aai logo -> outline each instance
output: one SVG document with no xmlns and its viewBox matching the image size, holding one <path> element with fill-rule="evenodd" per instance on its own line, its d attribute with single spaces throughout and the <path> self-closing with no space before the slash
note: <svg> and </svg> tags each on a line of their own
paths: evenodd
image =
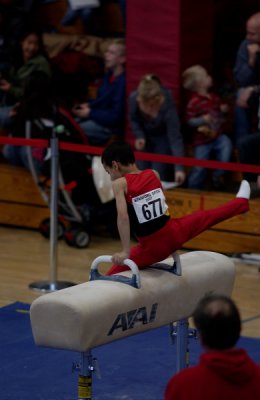
<svg viewBox="0 0 260 400">
<path fill-rule="evenodd" d="M 158 305 L 158 303 L 154 303 L 151 308 L 150 312 L 148 311 L 146 307 L 143 307 L 126 312 L 127 313 L 118 314 L 111 328 L 108 333 L 108 336 L 113 335 L 114 331 L 118 330 L 125 331 L 133 328 L 138 324 L 142 324 L 144 325 L 152 323 L 155 319 Z"/>
</svg>

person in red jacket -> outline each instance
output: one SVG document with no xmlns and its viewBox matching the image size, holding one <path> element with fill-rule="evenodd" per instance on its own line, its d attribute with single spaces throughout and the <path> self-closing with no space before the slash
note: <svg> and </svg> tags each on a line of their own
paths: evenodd
<svg viewBox="0 0 260 400">
<path fill-rule="evenodd" d="M 102 155 L 102 164 L 112 179 L 112 188 L 115 196 L 117 211 L 117 224 L 122 246 L 121 251 L 113 255 L 112 260 L 115 265 L 109 270 L 108 274 L 118 273 L 128 269 L 123 263 L 125 259 L 129 258 L 135 262 L 140 269 L 165 259 L 182 247 L 184 243 L 196 236 L 210 227 L 224 220 L 248 211 L 249 207 L 250 187 L 247 181 L 242 181 L 239 191 L 234 199 L 214 209 L 198 211 L 180 218 L 171 218 L 165 199 L 159 175 L 156 171 L 151 169 L 139 170 L 136 165 L 134 153 L 130 145 L 119 141 L 115 141 L 106 147 Z M 139 244 L 130 248 L 130 232 L 134 233 L 138 240 Z"/>
<path fill-rule="evenodd" d="M 235 346 L 240 336 L 241 326 L 241 321 L 238 309 L 233 301 L 229 298 L 223 295 L 214 294 L 203 298 L 196 307 L 193 317 L 195 325 L 198 330 L 202 344 L 206 351 L 201 355 L 199 365 L 184 369 L 170 379 L 166 388 L 164 400 L 238 400 L 260 399 L 260 366 L 254 363 L 245 350 Z"/>
<path fill-rule="evenodd" d="M 192 133 L 192 145 L 194 158 L 204 160 L 211 160 L 212 158 L 222 162 L 229 162 L 232 154 L 232 143 L 230 138 L 225 132 L 225 121 L 229 106 L 223 103 L 221 98 L 217 94 L 212 91 L 213 81 L 206 69 L 199 65 L 193 65 L 185 70 L 182 75 L 184 88 L 190 91 L 190 98 L 186 107 L 186 122 Z M 188 187 L 191 189 L 204 189 L 207 182 L 208 170 L 197 166 L 192 168 L 191 172 L 188 178 Z M 211 174 L 211 184 L 215 190 L 223 189 L 226 185 L 225 179 L 226 171 L 219 169 L 214 169 Z"/>
</svg>

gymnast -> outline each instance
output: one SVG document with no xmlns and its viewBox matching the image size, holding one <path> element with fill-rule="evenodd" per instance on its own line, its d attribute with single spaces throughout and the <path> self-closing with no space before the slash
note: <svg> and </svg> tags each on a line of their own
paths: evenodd
<svg viewBox="0 0 260 400">
<path fill-rule="evenodd" d="M 159 175 L 155 170 L 147 169 L 142 171 L 137 168 L 134 153 L 130 145 L 124 142 L 115 141 L 104 149 L 102 156 L 102 163 L 105 169 L 110 176 L 115 197 L 117 210 L 117 223 L 122 247 L 121 251 L 114 254 L 112 260 L 114 264 L 106 274 L 111 275 L 127 270 L 127 266 L 122 265 L 124 260 L 128 258 L 134 261 L 140 269 L 163 260 L 167 258 L 177 250 L 181 249 L 183 244 L 219 222 L 249 211 L 250 186 L 248 182 L 243 179 L 235 199 L 213 209 L 197 211 L 189 215 L 178 218 L 171 218 L 162 188 Z M 131 248 L 131 231 L 135 234 L 139 243 Z"/>
</svg>

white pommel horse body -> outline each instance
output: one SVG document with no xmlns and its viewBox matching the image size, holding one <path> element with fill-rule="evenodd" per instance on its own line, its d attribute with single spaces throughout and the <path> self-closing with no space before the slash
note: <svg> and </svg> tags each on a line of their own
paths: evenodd
<svg viewBox="0 0 260 400">
<path fill-rule="evenodd" d="M 203 251 L 194 251 L 177 257 L 177 269 L 171 268 L 172 258 L 140 271 L 130 259 L 124 262 L 132 269 L 116 275 L 106 276 L 100 275 L 96 267 L 102 262 L 112 261 L 110 256 L 100 256 L 92 263 L 90 277 L 90 281 L 51 293 L 46 294 L 33 301 L 30 311 L 31 324 L 34 340 L 37 345 L 81 352 L 81 362 L 79 382 L 79 399 L 91 399 L 91 373 L 95 369 L 92 362 L 91 349 L 104 344 L 155 328 L 170 324 L 179 321 L 180 330 L 177 334 L 177 371 L 185 366 L 185 360 L 187 345 L 188 329 L 187 318 L 191 316 L 199 300 L 207 294 L 216 293 L 231 295 L 235 276 L 235 268 L 233 262 L 227 257 L 218 253 Z M 82 394 L 82 385 L 89 388 Z"/>
</svg>

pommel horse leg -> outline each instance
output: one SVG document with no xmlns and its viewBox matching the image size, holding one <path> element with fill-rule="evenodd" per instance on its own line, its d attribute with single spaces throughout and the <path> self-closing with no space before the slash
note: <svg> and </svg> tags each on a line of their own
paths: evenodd
<svg viewBox="0 0 260 400">
<path fill-rule="evenodd" d="M 92 400 L 92 376 L 95 371 L 97 374 L 98 378 L 100 378 L 100 375 L 96 358 L 93 358 L 91 350 L 85 352 L 81 352 L 81 362 L 73 366 L 73 370 L 77 370 L 79 372 L 78 381 L 78 400 Z"/>
<path fill-rule="evenodd" d="M 170 336 L 173 344 L 176 344 L 176 374 L 182 369 L 189 367 L 189 339 L 192 338 L 197 339 L 197 330 L 189 327 L 188 319 L 182 319 L 170 325 Z"/>
<path fill-rule="evenodd" d="M 188 319 L 183 319 L 178 321 L 174 325 L 174 323 L 170 324 L 170 334 L 173 344 L 177 343 L 176 344 L 176 373 L 182 369 L 188 367 L 189 363 L 189 337 L 194 337 L 196 336 L 194 332 L 196 330 L 189 330 L 189 326 Z M 178 253 L 174 252 L 172 255 L 174 262 L 173 266 L 175 275 L 182 276 L 182 270 L 180 257 Z"/>
<path fill-rule="evenodd" d="M 189 350 L 188 345 L 188 338 L 194 336 L 189 329 L 188 324 L 188 319 L 181 319 L 175 323 L 171 323 L 169 327 L 170 327 L 170 334 L 173 344 L 177 343 L 176 344 L 176 372 L 178 372 L 182 369 L 188 366 L 189 362 L 188 355 Z M 181 277 L 182 275 L 182 269 L 180 257 L 178 253 L 174 252 L 172 255 L 173 259 L 173 263 L 170 267 L 163 262 L 158 262 L 160 263 L 153 264 L 153 267 L 165 270 L 174 274 Z"/>
</svg>

